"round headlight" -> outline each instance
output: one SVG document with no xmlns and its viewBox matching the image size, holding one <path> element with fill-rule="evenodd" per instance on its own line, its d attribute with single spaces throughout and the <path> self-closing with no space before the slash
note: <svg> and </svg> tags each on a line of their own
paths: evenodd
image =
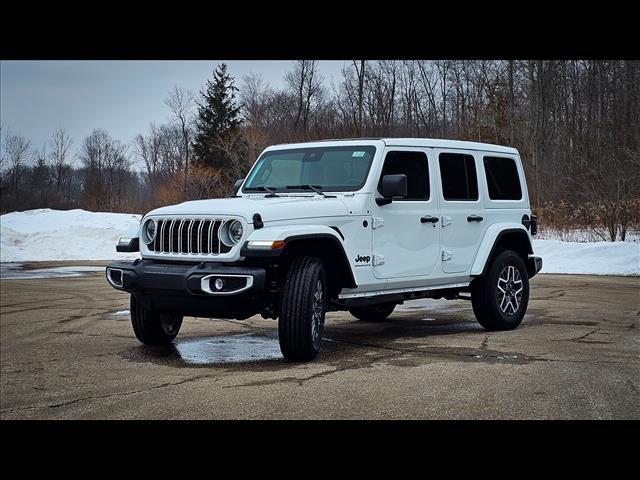
<svg viewBox="0 0 640 480">
<path fill-rule="evenodd" d="M 241 240 L 243 233 L 243 229 L 242 225 L 240 221 L 235 220 L 230 224 L 229 229 L 229 236 L 231 240 L 235 243 L 237 243 Z"/>
<path fill-rule="evenodd" d="M 145 235 L 146 239 L 145 238 L 145 243 L 149 244 L 150 243 L 154 240 L 156 232 L 156 221 L 151 219 L 145 223 L 144 230 Z"/>
</svg>

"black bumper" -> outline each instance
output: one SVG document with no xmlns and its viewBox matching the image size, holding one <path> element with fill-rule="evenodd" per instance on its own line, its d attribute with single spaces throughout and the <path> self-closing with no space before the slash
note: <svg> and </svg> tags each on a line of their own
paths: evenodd
<svg viewBox="0 0 640 480">
<path fill-rule="evenodd" d="M 136 295 L 146 308 L 169 313 L 176 313 L 184 315 L 243 319 L 259 313 L 263 304 L 266 272 L 264 268 L 204 262 L 198 264 L 176 263 L 162 263 L 149 260 L 137 260 L 133 262 L 113 262 L 106 267 L 107 282 L 115 288 Z M 222 289 L 217 289 L 214 282 L 219 278 L 222 282 Z"/>
<path fill-rule="evenodd" d="M 536 275 L 542 268 L 543 262 L 541 257 L 530 254 L 528 258 L 529 264 L 528 269 L 529 267 L 529 276 L 530 278 Z"/>
</svg>

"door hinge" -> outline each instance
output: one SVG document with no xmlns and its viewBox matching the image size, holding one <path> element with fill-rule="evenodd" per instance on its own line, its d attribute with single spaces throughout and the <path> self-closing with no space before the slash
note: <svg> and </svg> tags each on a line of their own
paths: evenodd
<svg viewBox="0 0 640 480">
<path fill-rule="evenodd" d="M 448 216 L 443 216 L 442 219 L 442 224 L 441 222 L 442 227 L 445 227 L 451 224 L 452 222 L 452 218 Z"/>
<path fill-rule="evenodd" d="M 453 256 L 452 252 L 445 249 L 445 250 L 442 251 L 442 261 L 446 261 L 451 260 Z"/>
<path fill-rule="evenodd" d="M 373 265 L 375 266 L 384 264 L 384 256 L 382 255 L 373 255 Z"/>
<path fill-rule="evenodd" d="M 372 220 L 372 229 L 374 229 L 379 228 L 384 226 L 384 219 L 381 217 L 373 217 Z"/>
</svg>

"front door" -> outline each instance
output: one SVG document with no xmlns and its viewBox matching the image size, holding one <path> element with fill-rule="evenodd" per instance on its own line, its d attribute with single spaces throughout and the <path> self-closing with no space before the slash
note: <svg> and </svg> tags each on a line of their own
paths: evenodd
<svg viewBox="0 0 640 480">
<path fill-rule="evenodd" d="M 439 214 L 433 186 L 433 165 L 427 155 L 427 149 L 395 147 L 390 147 L 385 152 L 385 158 L 379 179 L 377 197 L 381 197 L 381 177 L 387 174 L 405 174 L 407 178 L 407 198 L 394 200 L 390 204 L 379 206 L 374 202 L 372 207 L 374 256 L 373 261 L 374 276 L 381 279 L 418 276 L 425 276 L 432 273 L 439 257 Z"/>
</svg>

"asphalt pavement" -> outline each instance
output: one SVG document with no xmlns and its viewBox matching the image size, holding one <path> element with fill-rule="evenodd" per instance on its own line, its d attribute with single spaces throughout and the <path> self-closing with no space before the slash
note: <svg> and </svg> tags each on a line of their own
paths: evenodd
<svg viewBox="0 0 640 480">
<path fill-rule="evenodd" d="M 485 332 L 475 320 L 468 300 L 408 302 L 383 323 L 362 323 L 346 313 L 328 313 L 322 350 L 314 363 L 288 363 L 281 358 L 277 340 L 277 322 L 256 317 L 241 322 L 187 317 L 175 344 L 164 348 L 145 347 L 136 341 L 130 324 L 127 295 L 109 288 L 102 273 L 84 269 L 73 277 L 65 267 L 62 276 L 0 280 L 0 419 L 510 419 L 640 419 L 640 277 L 540 275 L 532 279 L 532 294 L 528 313 L 519 329 L 507 332 Z M 47 270 L 71 265 L 59 262 L 28 265 L 25 269 Z"/>
</svg>

